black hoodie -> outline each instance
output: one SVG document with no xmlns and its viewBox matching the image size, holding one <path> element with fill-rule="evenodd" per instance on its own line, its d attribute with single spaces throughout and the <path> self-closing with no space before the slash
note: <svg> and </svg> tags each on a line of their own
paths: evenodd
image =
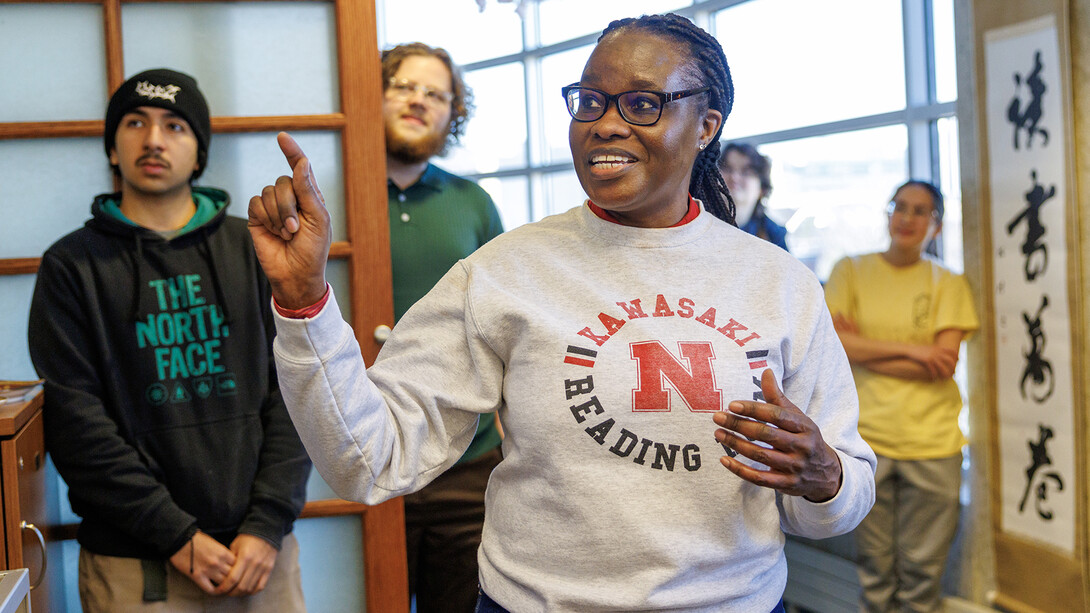
<svg viewBox="0 0 1090 613">
<path fill-rule="evenodd" d="M 45 383 L 44 425 L 47 449 L 68 486 L 72 509 L 83 518 L 77 537 L 81 545 L 96 554 L 149 559 L 169 557 L 183 546 L 198 528 L 227 545 L 239 532 L 261 537 L 278 548 L 303 507 L 310 462 L 282 402 L 271 354 L 274 331 L 270 311 L 270 289 L 256 258 L 245 220 L 227 216 L 228 195 L 219 189 L 194 188 L 194 198 L 208 221 L 171 239 L 125 221 L 118 213 L 119 194 L 99 195 L 92 205 L 92 218 L 85 226 L 54 243 L 43 256 L 30 311 L 29 344 L 32 361 Z"/>
</svg>

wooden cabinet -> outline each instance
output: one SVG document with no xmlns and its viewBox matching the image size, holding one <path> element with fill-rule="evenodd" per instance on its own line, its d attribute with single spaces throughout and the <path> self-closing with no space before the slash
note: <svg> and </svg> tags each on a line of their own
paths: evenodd
<svg viewBox="0 0 1090 613">
<path fill-rule="evenodd" d="M 2 491 L 3 537 L 0 541 L 1 560 L 5 569 L 28 568 L 32 587 L 31 602 L 33 612 L 50 612 L 46 574 L 48 567 L 45 540 L 49 518 L 47 503 L 46 463 L 42 414 L 42 396 L 40 392 L 28 402 L 0 405 L 0 491 Z M 54 571 L 60 566 L 54 562 Z"/>
</svg>

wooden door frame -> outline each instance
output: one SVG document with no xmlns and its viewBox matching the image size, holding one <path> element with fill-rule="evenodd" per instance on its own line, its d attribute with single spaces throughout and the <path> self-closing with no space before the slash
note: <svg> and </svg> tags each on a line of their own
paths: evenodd
<svg viewBox="0 0 1090 613">
<path fill-rule="evenodd" d="M 380 324 L 392 325 L 393 319 L 385 165 L 385 146 L 381 118 L 381 71 L 374 0 L 310 0 L 333 3 L 335 12 L 341 112 L 310 115 L 211 118 L 213 133 L 234 133 L 320 130 L 341 132 L 347 240 L 333 243 L 329 258 L 348 261 L 351 318 L 366 363 L 371 365 L 380 347 L 371 332 Z M 400 498 L 373 507 L 339 500 L 308 501 L 300 518 L 358 515 L 361 522 L 366 610 L 408 612 L 409 602 L 403 504 Z M 107 90 L 112 92 L 125 80 L 121 23 L 122 0 L 38 0 L 44 3 L 95 3 L 103 7 Z M 77 121 L 0 123 L 0 140 L 52 138 L 102 137 L 104 120 Z M 0 258 L 0 275 L 37 274 L 40 257 Z M 75 538 L 74 525 L 54 528 L 50 533 L 61 538 Z M 175 3 L 179 0 L 139 0 L 145 2 Z M 0 0 L 0 4 L 23 3 L 27 0 Z"/>
</svg>

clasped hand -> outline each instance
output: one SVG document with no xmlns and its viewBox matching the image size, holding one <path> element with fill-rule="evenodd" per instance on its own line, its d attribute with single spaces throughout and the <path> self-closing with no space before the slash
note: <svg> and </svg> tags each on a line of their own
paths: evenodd
<svg viewBox="0 0 1090 613">
<path fill-rule="evenodd" d="M 834 497 L 839 490 L 842 478 L 842 468 L 836 452 L 825 442 L 817 425 L 785 396 L 777 385 L 773 371 L 767 368 L 762 374 L 761 387 L 766 402 L 748 401 L 731 401 L 727 410 L 714 413 L 713 420 L 722 428 L 715 431 L 715 440 L 743 456 L 768 467 L 768 470 L 759 470 L 729 456 L 722 456 L 720 460 L 723 465 L 740 478 L 757 485 L 774 489 L 788 495 L 802 496 L 813 502 L 824 502 Z"/>
<path fill-rule="evenodd" d="M 306 307 L 318 302 L 326 292 L 325 269 L 332 238 L 330 217 L 309 161 L 295 140 L 285 132 L 277 136 L 278 143 L 292 171 L 292 176 L 280 176 L 273 185 L 265 186 L 260 195 L 250 198 L 248 213 L 248 225 L 258 259 L 269 281 L 277 303 L 286 308 L 295 309 Z"/>
<path fill-rule="evenodd" d="M 187 576 L 204 592 L 215 595 L 242 596 L 254 594 L 264 589 L 274 566 L 278 552 L 272 545 L 259 537 L 247 534 L 238 534 L 229 549 L 207 534 L 197 531 L 191 540 L 170 558 L 171 564 L 180 572 Z"/>
</svg>

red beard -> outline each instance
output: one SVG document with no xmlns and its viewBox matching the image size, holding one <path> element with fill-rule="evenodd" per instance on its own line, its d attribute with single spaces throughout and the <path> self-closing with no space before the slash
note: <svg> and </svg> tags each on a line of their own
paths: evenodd
<svg viewBox="0 0 1090 613">
<path fill-rule="evenodd" d="M 401 162 L 410 164 L 424 162 L 441 153 L 445 149 L 447 136 L 445 132 L 435 134 L 435 133 L 416 139 L 411 140 L 402 138 L 387 132 L 386 137 L 386 153 L 392 158 Z"/>
</svg>

